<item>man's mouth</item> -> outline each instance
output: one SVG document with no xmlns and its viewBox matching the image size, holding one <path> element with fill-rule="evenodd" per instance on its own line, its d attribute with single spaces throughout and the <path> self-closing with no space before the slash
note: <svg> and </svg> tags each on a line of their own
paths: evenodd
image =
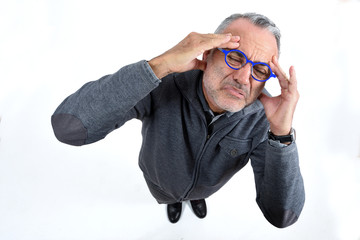
<svg viewBox="0 0 360 240">
<path fill-rule="evenodd" d="M 246 95 L 246 94 L 243 90 L 236 87 L 232 85 L 227 85 L 223 87 L 223 91 L 224 90 L 231 95 L 235 97 L 240 99 L 241 100 L 245 99 Z"/>
</svg>

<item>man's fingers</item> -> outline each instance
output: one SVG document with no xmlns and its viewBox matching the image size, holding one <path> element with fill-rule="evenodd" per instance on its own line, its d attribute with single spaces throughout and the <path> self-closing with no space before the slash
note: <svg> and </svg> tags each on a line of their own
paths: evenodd
<svg viewBox="0 0 360 240">
<path fill-rule="evenodd" d="M 240 36 L 232 36 L 232 34 L 231 33 L 227 33 L 225 34 L 201 34 L 199 35 L 203 37 L 202 42 L 203 44 L 207 46 L 202 49 L 208 50 L 219 47 L 226 48 L 235 48 L 239 47 Z"/>
<path fill-rule="evenodd" d="M 277 77 L 279 81 L 280 85 L 282 89 L 288 89 L 289 83 L 288 77 L 287 76 L 285 72 L 283 71 L 278 62 L 278 60 L 276 56 L 274 56 L 272 60 L 272 62 L 270 62 L 270 66 L 273 71 Z"/>
<path fill-rule="evenodd" d="M 239 39 L 240 41 L 240 37 L 238 37 L 234 38 L 238 40 L 232 40 L 222 44 L 216 47 L 224 48 L 233 49 L 239 48 L 238 47 L 240 46 Z"/>
<path fill-rule="evenodd" d="M 291 66 L 289 70 L 290 77 L 289 80 L 289 90 L 292 91 L 297 91 L 297 83 L 296 72 L 294 66 Z"/>
<path fill-rule="evenodd" d="M 292 83 L 296 84 L 297 82 L 295 67 L 293 66 L 291 66 L 289 70 L 290 77 L 289 81 Z"/>
<path fill-rule="evenodd" d="M 207 51 L 216 48 L 220 47 L 227 48 L 235 48 L 239 47 L 240 36 L 233 36 L 229 33 L 225 34 L 201 34 L 194 32 L 192 32 L 185 38 L 175 46 L 161 55 L 157 57 L 150 60 L 151 66 L 156 71 L 156 75 L 160 78 L 174 72 L 183 72 L 194 69 L 199 69 L 204 70 L 207 64 L 198 60 L 197 57 L 203 54 Z"/>
<path fill-rule="evenodd" d="M 289 78 L 286 74 L 282 69 L 279 64 L 276 57 L 273 57 L 273 61 L 271 63 L 270 61 L 270 66 L 278 78 L 281 89 L 286 94 L 282 96 L 288 99 L 292 99 L 295 104 L 295 105 L 299 98 L 299 95 L 297 87 L 297 81 L 295 69 L 293 66 L 290 67 L 289 72 Z"/>
<path fill-rule="evenodd" d="M 221 48 L 225 48 L 234 49 L 239 47 L 240 43 L 239 44 L 240 38 L 240 36 L 233 36 L 230 34 L 227 35 L 231 37 L 230 38 L 229 40 L 222 43 L 218 45 L 213 47 L 214 48 L 220 47 Z"/>
</svg>

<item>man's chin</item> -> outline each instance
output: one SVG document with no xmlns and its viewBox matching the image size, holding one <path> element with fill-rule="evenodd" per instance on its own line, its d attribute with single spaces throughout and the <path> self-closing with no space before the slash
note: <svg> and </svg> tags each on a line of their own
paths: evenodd
<svg viewBox="0 0 360 240">
<path fill-rule="evenodd" d="M 245 101 L 239 101 L 235 102 L 223 104 L 222 109 L 225 111 L 234 113 L 237 112 L 241 111 L 246 105 Z"/>
</svg>

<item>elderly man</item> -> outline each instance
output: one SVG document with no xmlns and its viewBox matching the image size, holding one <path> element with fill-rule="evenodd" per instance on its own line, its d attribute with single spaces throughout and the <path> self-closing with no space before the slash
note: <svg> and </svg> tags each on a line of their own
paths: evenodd
<svg viewBox="0 0 360 240">
<path fill-rule="evenodd" d="M 86 84 L 76 92 L 65 99 L 52 116 L 52 124 L 56 136 L 61 142 L 78 146 L 95 142 L 105 137 L 108 133 L 134 118 L 141 120 L 143 141 L 139 156 L 139 164 L 151 193 L 158 202 L 167 204 L 168 219 L 173 223 L 179 220 L 182 210 L 182 202 L 190 200 L 195 215 L 203 219 L 207 213 L 205 199 L 217 191 L 250 160 L 254 172 L 258 205 L 268 221 L 276 227 L 286 227 L 297 221 L 304 204 L 305 195 L 292 124 L 293 116 L 299 96 L 294 67 L 290 68 L 288 78 L 278 63 L 280 43 L 280 32 L 273 22 L 261 14 L 249 13 L 247 14 L 234 14 L 223 21 L 214 34 L 191 33 L 176 46 L 150 61 L 142 61 L 124 67 L 115 73 Z M 264 88 L 266 80 L 278 78 L 281 94 L 275 97 L 270 96 Z M 198 55 L 203 55 L 202 61 L 198 59 Z"/>
</svg>

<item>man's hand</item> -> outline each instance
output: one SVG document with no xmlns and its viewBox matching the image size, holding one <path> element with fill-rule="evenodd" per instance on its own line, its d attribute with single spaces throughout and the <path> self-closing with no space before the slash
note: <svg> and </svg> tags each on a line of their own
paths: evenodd
<svg viewBox="0 0 360 240">
<path fill-rule="evenodd" d="M 296 77 L 295 70 L 292 65 L 289 70 L 290 78 L 287 77 L 285 72 L 281 68 L 276 57 L 274 56 L 270 65 L 271 68 L 274 72 L 278 78 L 281 89 L 281 95 L 274 97 L 269 97 L 264 94 L 260 94 L 259 98 L 263 105 L 265 110 L 266 115 L 270 123 L 270 129 L 273 134 L 279 136 L 284 135 L 288 135 L 291 130 L 293 117 L 297 103 L 299 98 L 299 94 L 297 88 L 297 82 Z"/>
<path fill-rule="evenodd" d="M 183 72 L 195 69 L 205 70 L 206 66 L 206 62 L 196 58 L 201 55 L 206 51 L 217 47 L 226 48 L 238 48 L 239 44 L 240 36 L 233 36 L 230 34 L 201 34 L 192 32 L 188 36 L 175 46 L 161 55 L 150 60 L 149 63 L 157 77 L 160 79 L 171 73 L 176 72 Z"/>
</svg>

